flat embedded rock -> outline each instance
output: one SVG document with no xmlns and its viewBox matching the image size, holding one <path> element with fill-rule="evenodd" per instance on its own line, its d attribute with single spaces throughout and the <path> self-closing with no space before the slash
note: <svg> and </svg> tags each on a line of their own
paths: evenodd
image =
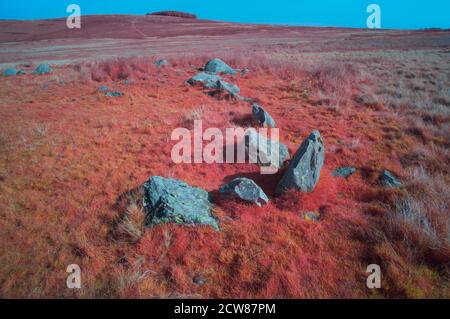
<svg viewBox="0 0 450 319">
<path fill-rule="evenodd" d="M 342 167 L 335 169 L 332 173 L 332 175 L 335 177 L 341 177 L 346 179 L 352 175 L 356 172 L 356 168 L 352 167 Z"/>
<path fill-rule="evenodd" d="M 269 199 L 262 189 L 252 180 L 247 178 L 237 178 L 222 186 L 219 191 L 222 193 L 234 196 L 239 198 L 242 200 L 254 203 L 260 207 L 267 204 L 269 201 Z"/>
<path fill-rule="evenodd" d="M 172 223 L 191 226 L 198 225 L 208 225 L 217 230 L 219 229 L 218 220 L 212 215 L 212 204 L 210 201 L 210 197 L 208 192 L 200 188 L 193 187 L 181 181 L 175 179 L 165 178 L 158 176 L 152 176 L 144 185 L 144 208 L 146 216 L 146 227 L 167 223 Z"/>
</svg>

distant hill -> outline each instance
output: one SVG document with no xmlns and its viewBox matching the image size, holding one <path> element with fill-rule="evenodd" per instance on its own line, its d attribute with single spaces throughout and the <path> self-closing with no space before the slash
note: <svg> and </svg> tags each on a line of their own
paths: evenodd
<svg viewBox="0 0 450 319">
<path fill-rule="evenodd" d="M 149 13 L 146 15 L 152 15 L 165 16 L 169 16 L 185 18 L 193 19 L 197 19 L 197 16 L 193 14 L 177 11 L 161 11 L 159 12 Z"/>
</svg>

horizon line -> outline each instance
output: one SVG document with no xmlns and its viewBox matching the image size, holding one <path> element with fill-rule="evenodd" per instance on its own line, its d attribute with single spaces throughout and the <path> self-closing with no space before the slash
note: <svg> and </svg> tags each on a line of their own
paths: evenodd
<svg viewBox="0 0 450 319">
<path fill-rule="evenodd" d="M 198 20 L 216 22 L 221 22 L 251 25 L 267 25 L 285 27 L 294 27 L 317 28 L 351 29 L 358 30 L 385 31 L 425 31 L 430 30 L 448 31 L 450 28 L 433 27 L 411 28 L 387 28 L 371 29 L 362 27 L 346 26 L 321 25 L 318 23 L 304 23 L 302 24 L 294 22 L 245 22 L 225 20 L 220 20 L 197 17 L 198 18 L 189 18 L 158 15 L 153 15 L 155 17 L 174 18 L 190 20 Z M 82 14 L 81 17 L 104 16 L 131 16 L 142 17 L 151 16 L 153 14 L 146 13 L 142 14 L 128 13 L 115 13 L 97 14 Z M 0 18 L 0 21 L 38 21 L 67 19 L 67 16 L 60 16 L 62 17 L 57 17 L 25 19 L 6 19 Z"/>
</svg>

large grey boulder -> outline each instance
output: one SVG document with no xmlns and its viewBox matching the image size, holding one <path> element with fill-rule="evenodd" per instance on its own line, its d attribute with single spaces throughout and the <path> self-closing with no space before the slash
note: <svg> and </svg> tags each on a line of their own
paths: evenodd
<svg viewBox="0 0 450 319">
<path fill-rule="evenodd" d="M 251 162 L 256 163 L 261 166 L 270 166 L 275 168 L 279 168 L 283 166 L 284 162 L 289 158 L 289 153 L 288 149 L 285 145 L 280 142 L 273 140 L 271 140 L 260 134 L 253 128 L 249 128 L 245 134 L 244 139 L 246 154 L 249 158 Z"/>
<path fill-rule="evenodd" d="M 280 194 L 286 190 L 291 189 L 296 189 L 305 192 L 309 192 L 313 191 L 320 178 L 320 173 L 324 163 L 325 151 L 324 145 L 319 131 L 315 130 L 310 135 L 301 145 L 293 157 L 285 173 L 277 186 L 276 193 Z"/>
<path fill-rule="evenodd" d="M 385 170 L 381 173 L 380 178 L 381 184 L 387 187 L 394 188 L 398 188 L 402 186 L 402 184 L 390 171 L 386 170 Z"/>
<path fill-rule="evenodd" d="M 264 127 L 270 127 L 274 128 L 276 127 L 276 123 L 275 122 L 268 112 L 265 111 L 261 106 L 256 103 L 255 102 L 252 106 L 252 111 L 253 117 L 258 124 Z"/>
<path fill-rule="evenodd" d="M 252 180 L 247 178 L 237 178 L 222 186 L 219 191 L 222 193 L 230 195 L 235 196 L 245 201 L 252 202 L 261 207 L 269 202 L 269 199 L 262 189 Z"/>
<path fill-rule="evenodd" d="M 52 72 L 52 70 L 49 64 L 41 64 L 35 69 L 34 74 L 38 74 L 41 75 L 48 74 Z"/>
<path fill-rule="evenodd" d="M 187 81 L 187 83 L 191 85 L 202 84 L 206 86 L 207 85 L 217 85 L 217 81 L 221 80 L 221 77 L 217 75 L 207 73 L 203 72 L 200 72 Z"/>
<path fill-rule="evenodd" d="M 215 58 L 206 63 L 204 70 L 205 72 L 214 73 L 233 74 L 233 75 L 237 73 L 237 71 L 232 68 L 219 58 Z"/>
<path fill-rule="evenodd" d="M 168 223 L 173 223 L 187 225 L 209 225 L 218 231 L 219 227 L 218 222 L 212 213 L 212 205 L 208 192 L 200 188 L 192 187 L 182 181 L 156 176 L 152 176 L 144 185 L 144 198 L 143 202 L 144 208 L 146 214 L 145 223 L 147 227 L 159 224 Z"/>
</svg>

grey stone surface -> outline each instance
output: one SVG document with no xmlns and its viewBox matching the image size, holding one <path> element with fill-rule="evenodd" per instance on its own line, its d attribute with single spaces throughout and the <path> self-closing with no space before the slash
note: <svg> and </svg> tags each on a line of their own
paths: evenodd
<svg viewBox="0 0 450 319">
<path fill-rule="evenodd" d="M 254 129 L 250 127 L 246 132 L 244 139 L 246 153 L 249 158 L 251 162 L 255 162 L 261 166 L 270 166 L 278 168 L 282 167 L 284 163 L 289 157 L 289 153 L 288 149 L 285 145 L 280 142 L 268 139 L 260 134 Z"/>
<path fill-rule="evenodd" d="M 207 73 L 203 72 L 200 72 L 187 81 L 190 85 L 202 84 L 206 86 L 207 85 L 217 85 L 217 81 L 221 80 L 221 77 L 217 75 Z"/>
<path fill-rule="evenodd" d="M 354 174 L 356 172 L 356 168 L 352 167 L 342 167 L 335 169 L 332 173 L 333 176 L 338 177 L 347 178 Z"/>
<path fill-rule="evenodd" d="M 217 81 L 217 87 L 218 89 L 229 93 L 234 96 L 238 96 L 241 91 L 241 89 L 236 85 L 226 82 L 222 80 L 218 80 L 220 81 Z"/>
<path fill-rule="evenodd" d="M 264 110 L 261 106 L 256 103 L 255 102 L 252 106 L 252 111 L 253 117 L 258 124 L 265 127 L 270 127 L 274 128 L 276 127 L 276 123 L 275 122 L 269 113 Z"/>
<path fill-rule="evenodd" d="M 17 75 L 17 70 L 12 68 L 9 68 L 7 69 L 2 72 L 3 77 L 4 76 L 12 76 Z"/>
<path fill-rule="evenodd" d="M 200 188 L 193 187 L 181 181 L 157 176 L 152 176 L 144 185 L 144 208 L 146 215 L 146 226 L 151 226 L 166 223 L 173 223 L 187 225 L 191 226 L 196 225 L 209 225 L 218 231 L 219 227 L 218 222 L 212 213 L 212 205 L 208 192 Z"/>
<path fill-rule="evenodd" d="M 167 60 L 163 59 L 160 59 L 154 62 L 155 66 L 160 67 L 164 66 L 169 65 L 169 62 Z"/>
<path fill-rule="evenodd" d="M 52 72 L 52 70 L 49 64 L 41 64 L 35 69 L 34 73 L 37 74 L 41 75 L 48 74 Z"/>
<path fill-rule="evenodd" d="M 109 87 L 107 86 L 99 86 L 98 89 L 100 91 L 108 91 L 109 89 Z"/>
<path fill-rule="evenodd" d="M 219 191 L 225 194 L 232 195 L 246 201 L 252 202 L 259 206 L 266 205 L 269 201 L 269 199 L 262 189 L 252 180 L 247 178 L 237 178 L 222 186 Z"/>
<path fill-rule="evenodd" d="M 105 95 L 105 96 L 110 97 L 119 97 L 124 95 L 125 94 L 121 92 L 111 91 L 110 92 L 106 92 Z"/>
<path fill-rule="evenodd" d="M 315 222 L 320 220 L 321 217 L 319 213 L 309 211 L 301 214 L 303 219 L 309 221 Z"/>
<path fill-rule="evenodd" d="M 219 58 L 216 58 L 211 60 L 205 65 L 204 70 L 205 72 L 214 73 L 233 74 L 233 75 L 237 73 L 237 71 L 232 68 Z"/>
<path fill-rule="evenodd" d="M 381 173 L 380 178 L 381 184 L 387 187 L 393 188 L 397 188 L 402 186 L 402 184 L 390 171 L 386 170 L 385 170 Z"/>
<path fill-rule="evenodd" d="M 222 90 L 227 92 L 233 95 L 238 95 L 240 92 L 240 88 L 237 86 L 233 84 L 226 82 L 222 80 L 219 80 L 215 82 L 206 82 L 204 85 L 205 88 L 211 89 Z"/>
<path fill-rule="evenodd" d="M 285 173 L 277 186 L 276 193 L 280 194 L 286 190 L 291 189 L 296 189 L 305 192 L 312 192 L 319 180 L 322 167 L 324 163 L 325 153 L 324 145 L 319 131 L 315 130 L 310 135 L 301 145 L 293 157 Z"/>
</svg>

